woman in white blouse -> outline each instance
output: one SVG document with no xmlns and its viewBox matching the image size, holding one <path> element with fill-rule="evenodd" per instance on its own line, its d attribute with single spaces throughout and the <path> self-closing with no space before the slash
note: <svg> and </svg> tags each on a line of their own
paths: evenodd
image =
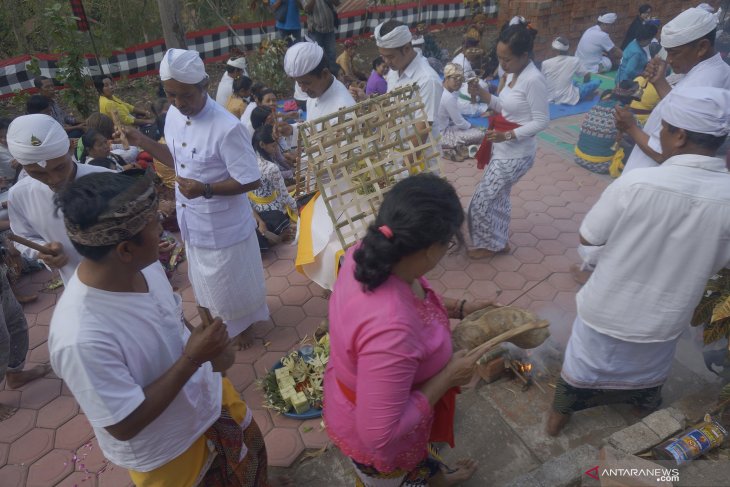
<svg viewBox="0 0 730 487">
<path fill-rule="evenodd" d="M 469 228 L 474 248 L 469 251 L 470 258 L 485 258 L 501 252 L 509 252 L 508 233 L 511 210 L 510 194 L 511 188 L 533 165 L 537 148 L 536 135 L 548 126 L 549 118 L 546 80 L 530 59 L 533 43 L 533 36 L 526 25 L 520 24 L 508 27 L 500 34 L 496 51 L 501 66 L 505 72 L 498 97 L 474 84 L 473 89 L 497 114 L 493 121 L 494 129 L 487 131 L 482 145 L 492 143 L 490 158 L 482 179 L 477 186 L 468 209 Z"/>
<path fill-rule="evenodd" d="M 444 157 L 458 162 L 463 161 L 469 145 L 479 144 L 484 136 L 484 131 L 474 126 L 464 118 L 459 109 L 458 102 L 459 91 L 464 81 L 464 72 L 462 67 L 453 63 L 448 63 L 444 69 L 444 92 L 441 99 L 435 120 L 435 132 L 441 134 L 441 143 L 444 150 Z"/>
</svg>

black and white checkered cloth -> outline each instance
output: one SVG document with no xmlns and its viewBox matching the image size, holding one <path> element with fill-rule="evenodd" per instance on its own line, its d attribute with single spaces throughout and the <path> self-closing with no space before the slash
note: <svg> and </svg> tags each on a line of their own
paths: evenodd
<svg viewBox="0 0 730 487">
<path fill-rule="evenodd" d="M 391 6 L 381 6 L 339 13 L 340 25 L 337 34 L 338 40 L 370 36 L 378 24 L 389 19 L 396 19 L 413 26 L 419 23 L 430 25 L 455 23 L 469 19 L 472 15 L 470 9 L 464 5 L 463 0 L 423 0 L 420 9 L 416 3 Z M 251 50 L 259 46 L 262 40 L 275 36 L 274 21 L 268 21 L 261 24 L 240 24 L 234 26 L 235 35 L 226 26 L 200 32 L 187 33 L 188 48 L 199 51 L 206 63 L 217 62 L 227 58 L 230 49 Z M 114 77 L 125 76 L 132 78 L 156 73 L 166 49 L 164 40 L 160 39 L 142 45 L 134 46 L 104 59 L 103 72 Z M 0 97 L 12 96 L 16 92 L 33 88 L 33 76 L 26 68 L 32 56 L 26 55 L 0 61 Z M 37 55 L 41 75 L 54 78 L 58 67 L 55 55 Z M 498 0 L 488 0 L 483 8 L 486 14 L 495 19 L 498 11 Z M 101 74 L 94 56 L 88 56 L 89 74 Z"/>
</svg>

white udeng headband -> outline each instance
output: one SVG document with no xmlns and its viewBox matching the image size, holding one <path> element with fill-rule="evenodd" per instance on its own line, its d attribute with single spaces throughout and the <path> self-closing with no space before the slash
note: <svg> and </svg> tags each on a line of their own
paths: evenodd
<svg viewBox="0 0 730 487">
<path fill-rule="evenodd" d="M 409 29 L 405 24 L 397 27 L 387 34 L 383 36 L 380 35 L 380 30 L 384 24 L 379 24 L 374 31 L 377 46 L 383 48 L 399 48 L 411 43 L 412 41 L 412 35 Z"/>
</svg>

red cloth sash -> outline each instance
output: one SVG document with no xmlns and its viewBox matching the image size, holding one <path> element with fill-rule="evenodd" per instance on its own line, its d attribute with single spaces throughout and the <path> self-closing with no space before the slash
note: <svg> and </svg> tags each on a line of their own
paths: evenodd
<svg viewBox="0 0 730 487">
<path fill-rule="evenodd" d="M 444 394 L 434 406 L 434 419 L 429 438 L 429 442 L 447 442 L 452 449 L 455 446 L 454 437 L 454 423 L 456 395 L 460 393 L 460 387 L 452 387 Z M 344 384 L 339 379 L 335 379 L 344 395 L 351 403 L 356 404 L 356 393 Z"/>
<path fill-rule="evenodd" d="M 489 123 L 488 130 L 495 130 L 501 132 L 513 130 L 521 126 L 521 125 L 509 121 L 499 113 L 489 117 Z M 483 169 L 490 163 L 492 152 L 492 141 L 487 140 L 486 134 L 476 155 L 477 165 L 478 169 Z"/>
</svg>

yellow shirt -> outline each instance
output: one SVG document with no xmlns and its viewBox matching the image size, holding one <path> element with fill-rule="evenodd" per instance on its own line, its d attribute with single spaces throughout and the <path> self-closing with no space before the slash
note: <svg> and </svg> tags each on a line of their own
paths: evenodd
<svg viewBox="0 0 730 487">
<path fill-rule="evenodd" d="M 639 76 L 633 80 L 638 83 L 642 87 L 643 93 L 642 97 L 640 101 L 633 101 L 630 105 L 631 109 L 646 111 L 648 113 L 635 113 L 635 116 L 638 122 L 643 126 L 646 122 L 651 112 L 656 106 L 660 100 L 659 96 L 653 84 L 649 83 L 646 78 Z"/>
<path fill-rule="evenodd" d="M 201 472 L 208 462 L 209 451 L 206 436 L 201 436 L 191 447 L 182 454 L 161 467 L 149 472 L 128 471 L 135 487 L 193 487 Z M 247 407 L 228 378 L 222 378 L 222 390 L 223 396 L 222 403 L 228 410 L 231 416 L 237 423 L 241 424 L 246 416 Z"/>
<path fill-rule="evenodd" d="M 111 111 L 116 111 L 118 114 L 121 122 L 126 125 L 133 125 L 135 118 L 132 114 L 134 106 L 121 100 L 117 96 L 113 96 L 111 100 L 103 95 L 99 97 L 99 112 L 111 117 Z"/>
<path fill-rule="evenodd" d="M 226 106 L 227 110 L 238 118 L 240 119 L 247 106 L 246 102 L 242 98 L 232 95 L 228 99 Z"/>
</svg>

